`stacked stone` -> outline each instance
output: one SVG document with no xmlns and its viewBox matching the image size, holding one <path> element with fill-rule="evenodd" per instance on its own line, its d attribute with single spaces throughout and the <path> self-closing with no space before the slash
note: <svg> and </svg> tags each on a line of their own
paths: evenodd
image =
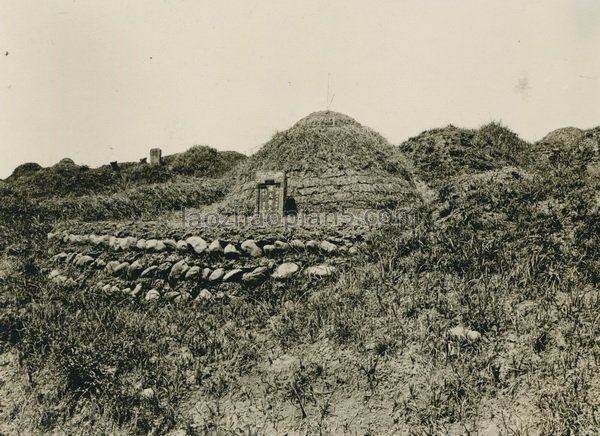
<svg viewBox="0 0 600 436">
<path fill-rule="evenodd" d="M 223 290 L 233 285 L 244 288 L 257 286 L 269 279 L 282 282 L 293 279 L 302 274 L 309 279 L 329 277 L 337 273 L 338 267 L 334 265 L 345 262 L 342 255 L 356 253 L 358 248 L 341 240 L 305 241 L 296 239 L 288 242 L 245 239 L 240 245 L 230 241 L 213 240 L 209 243 L 199 236 L 191 236 L 185 239 L 142 239 L 104 235 L 49 234 L 48 238 L 60 244 L 61 242 L 74 245 L 92 245 L 92 252 L 84 253 L 76 251 L 58 253 L 52 257 L 53 262 L 66 265 L 69 270 L 81 271 L 78 280 L 70 279 L 58 269 L 51 270 L 49 277 L 54 283 L 75 288 L 92 274 L 96 280 L 96 288 L 108 293 L 121 293 L 134 297 L 143 296 L 148 301 L 161 299 L 182 302 L 188 301 L 195 297 L 194 301 L 210 301 L 225 298 Z M 319 257 L 328 257 L 330 262 L 311 265 L 306 260 L 314 260 Z M 284 257 L 283 262 L 276 262 L 276 257 Z"/>
</svg>

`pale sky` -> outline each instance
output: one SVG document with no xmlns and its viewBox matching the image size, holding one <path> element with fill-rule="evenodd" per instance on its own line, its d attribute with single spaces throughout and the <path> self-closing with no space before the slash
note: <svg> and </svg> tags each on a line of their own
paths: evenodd
<svg viewBox="0 0 600 436">
<path fill-rule="evenodd" d="M 402 0 L 374 1 L 338 0 L 186 1 L 122 0 L 80 1 L 0 0 L 0 178 L 7 177 L 18 164 L 33 161 L 48 167 L 66 156 L 93 167 L 112 161 L 136 161 L 158 146 L 167 154 L 183 151 L 194 144 L 207 144 L 219 149 L 252 153 L 278 130 L 283 130 L 308 113 L 326 108 L 328 74 L 330 79 L 331 110 L 342 112 L 379 131 L 395 145 L 427 129 L 452 124 L 473 128 L 493 120 L 500 121 L 528 140 L 537 140 L 550 131 L 565 126 L 588 128 L 600 124 L 600 0 Z"/>
</svg>

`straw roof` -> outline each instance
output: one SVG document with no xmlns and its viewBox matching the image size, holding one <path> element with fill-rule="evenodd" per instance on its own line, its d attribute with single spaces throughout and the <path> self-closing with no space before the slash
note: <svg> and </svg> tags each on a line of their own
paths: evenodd
<svg viewBox="0 0 600 436">
<path fill-rule="evenodd" d="M 286 171 L 288 183 L 288 196 L 294 199 L 299 210 L 306 212 L 372 208 L 390 208 L 415 205 L 419 199 L 406 166 L 404 157 L 378 133 L 346 115 L 329 111 L 313 113 L 299 121 L 287 130 L 277 133 L 255 154 L 237 168 L 234 174 L 234 182 L 230 194 L 220 206 L 220 210 L 253 211 L 255 206 L 255 176 L 257 171 Z"/>
</svg>

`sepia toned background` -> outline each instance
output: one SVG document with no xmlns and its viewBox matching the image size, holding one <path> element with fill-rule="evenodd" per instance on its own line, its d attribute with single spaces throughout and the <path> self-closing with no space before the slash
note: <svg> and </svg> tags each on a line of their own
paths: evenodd
<svg viewBox="0 0 600 436">
<path fill-rule="evenodd" d="M 501 121 L 527 140 L 537 140 L 550 131 L 563 126 L 592 127 L 600 121 L 600 2 L 594 0 L 498 1 L 450 0 L 362 1 L 136 1 L 0 1 L 0 178 L 6 178 L 19 163 L 33 161 L 47 167 L 68 156 L 80 164 L 97 166 L 112 160 L 131 161 L 147 155 L 150 147 L 161 147 L 166 154 L 182 151 L 197 143 L 250 154 L 277 130 L 282 130 L 310 112 L 327 108 L 346 113 L 379 131 L 395 144 L 428 128 L 454 124 L 472 128 L 493 120 Z"/>
</svg>

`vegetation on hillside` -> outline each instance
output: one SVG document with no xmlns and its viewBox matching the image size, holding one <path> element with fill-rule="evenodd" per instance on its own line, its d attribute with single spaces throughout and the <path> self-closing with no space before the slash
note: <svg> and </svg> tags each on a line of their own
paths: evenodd
<svg viewBox="0 0 600 436">
<path fill-rule="evenodd" d="M 600 362 L 600 326 L 597 321 L 600 304 L 600 179 L 587 168 L 598 157 L 593 135 L 586 137 L 590 147 L 559 147 L 549 160 L 533 161 L 520 140 L 502 126 L 494 125 L 475 131 L 451 128 L 425 133 L 401 146 L 415 159 L 415 174 L 437 189 L 435 200 L 420 209 L 422 220 L 412 229 L 383 226 L 363 235 L 367 242 L 361 254 L 348 261 L 334 280 L 295 278 L 288 282 L 269 281 L 257 287 L 242 288 L 217 300 L 184 305 L 171 302 L 152 304 L 125 295 L 100 293 L 85 273 L 63 286 L 48 280 L 47 241 L 39 235 L 46 230 L 45 202 L 32 201 L 23 191 L 4 184 L 0 215 L 29 246 L 0 278 L 0 339 L 4 348 L 18 350 L 21 364 L 31 380 L 24 398 L 12 405 L 21 432 L 60 431 L 92 434 L 101 432 L 162 433 L 175 428 L 191 434 L 224 433 L 322 433 L 473 434 L 486 430 L 509 434 L 592 434 L 600 422 L 600 385 L 597 378 Z M 89 202 L 85 214 L 111 210 L 109 204 Z M 471 338 L 456 333 L 458 327 L 479 333 Z M 140 203 L 157 194 L 139 189 Z"/>
<path fill-rule="evenodd" d="M 399 146 L 401 152 L 411 159 L 416 167 L 415 171 L 424 181 L 437 188 L 443 185 L 451 177 L 497 169 L 510 165 L 521 165 L 527 162 L 528 157 L 529 145 L 507 128 L 496 122 L 492 122 L 477 129 L 464 129 L 450 125 L 444 128 L 428 130 L 415 137 L 409 139 Z"/>
<path fill-rule="evenodd" d="M 219 177 L 225 174 L 237 164 L 245 159 L 245 155 L 235 152 L 230 151 L 220 152 L 211 147 L 198 145 L 192 147 L 185 152 L 165 157 L 164 161 L 174 173 L 182 175 L 200 177 Z"/>
<path fill-rule="evenodd" d="M 211 147 L 195 146 L 185 152 L 163 157 L 163 165 L 151 165 L 147 163 L 119 163 L 117 171 L 108 164 L 95 169 L 62 161 L 51 167 L 43 168 L 33 162 L 19 166 L 5 182 L 14 189 L 32 198 L 73 197 L 88 195 L 117 193 L 127 189 L 160 183 L 175 183 L 188 181 L 189 176 L 200 178 L 220 178 L 246 157 L 242 154 L 234 152 L 220 152 Z"/>
</svg>

